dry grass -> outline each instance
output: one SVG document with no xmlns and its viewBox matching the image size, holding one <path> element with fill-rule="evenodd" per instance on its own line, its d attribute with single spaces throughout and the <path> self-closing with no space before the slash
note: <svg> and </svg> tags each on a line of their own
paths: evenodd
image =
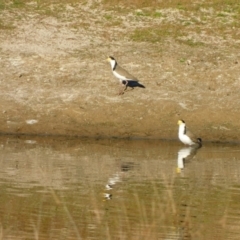
<svg viewBox="0 0 240 240">
<path fill-rule="evenodd" d="M 60 0 L 46 1 L 48 0 L 38 0 L 34 1 L 26 0 L 8 0 L 4 1 L 0 1 L 0 10 L 11 9 L 22 9 L 36 12 L 41 15 L 52 16 L 64 20 L 71 21 L 70 15 L 65 16 L 67 7 L 85 6 L 91 4 L 90 9 L 99 9 L 98 14 L 94 23 L 103 27 L 118 27 L 124 29 L 126 24 L 130 24 L 134 27 L 133 31 L 128 34 L 130 40 L 141 42 L 146 42 L 155 43 L 165 41 L 168 37 L 193 47 L 200 46 L 208 44 L 207 39 L 201 41 L 202 35 L 215 37 L 217 35 L 226 40 L 230 38 L 235 39 L 239 39 L 239 34 L 237 30 L 240 26 L 240 3 L 234 0 L 190 1 L 186 0 L 158 1 L 134 0 L 129 1 L 125 0 L 121 1 L 117 0 L 103 0 L 102 2 L 92 3 L 84 1 L 70 0 L 66 1 Z M 11 24 L 4 24 L 0 21 L 0 29 L 12 29 Z M 83 9 L 80 7 L 79 17 L 84 18 Z M 76 28 L 82 26 L 75 24 Z"/>
<path fill-rule="evenodd" d="M 170 37 L 193 47 L 203 45 L 203 41 L 194 38 L 193 35 L 203 33 L 206 35 L 214 36 L 218 35 L 225 39 L 229 38 L 238 39 L 239 35 L 236 30 L 239 26 L 240 18 L 240 3 L 233 0 L 226 1 L 222 0 L 202 1 L 173 0 L 173 1 L 152 1 L 136 0 L 125 1 L 112 0 L 114 1 L 104 0 L 104 3 L 109 7 L 119 13 L 127 9 L 130 11 L 134 11 L 136 21 L 151 21 L 151 24 L 146 23 L 144 27 L 136 28 L 133 32 L 130 37 L 131 40 L 142 42 L 149 42 L 153 43 L 160 42 Z M 185 40 L 180 38 L 186 36 Z"/>
<path fill-rule="evenodd" d="M 216 0 L 206 1 L 208 0 L 200 1 L 178 0 L 164 1 L 160 1 L 154 0 L 156 1 L 138 0 L 103 0 L 104 3 L 109 5 L 129 7 L 130 9 L 131 7 L 138 8 L 146 8 L 144 7 L 152 8 L 156 8 L 156 7 L 164 9 L 165 8 L 176 8 L 188 11 L 196 11 L 200 9 L 201 8 L 209 8 L 211 7 L 217 10 L 234 9 L 238 11 L 240 10 L 240 4 L 238 1 L 232 0 Z"/>
</svg>

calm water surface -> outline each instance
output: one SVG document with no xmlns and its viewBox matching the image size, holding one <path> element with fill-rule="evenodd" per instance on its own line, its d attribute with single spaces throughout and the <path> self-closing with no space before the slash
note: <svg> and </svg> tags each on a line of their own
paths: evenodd
<svg viewBox="0 0 240 240">
<path fill-rule="evenodd" d="M 240 239 L 240 146 L 228 144 L 205 144 L 201 149 L 192 149 L 184 146 L 179 142 L 112 140 L 95 140 L 52 138 L 18 138 L 6 137 L 0 137 L 0 231 L 1 239 L 100 239 L 161 239 L 170 240 L 193 239 L 216 240 Z"/>
</svg>

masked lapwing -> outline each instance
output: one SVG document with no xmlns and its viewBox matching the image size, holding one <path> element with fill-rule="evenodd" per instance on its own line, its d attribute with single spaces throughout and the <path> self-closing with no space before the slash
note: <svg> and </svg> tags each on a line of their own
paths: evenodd
<svg viewBox="0 0 240 240">
<path fill-rule="evenodd" d="M 145 88 L 145 86 L 139 83 L 139 81 L 136 77 L 132 75 L 120 66 L 118 64 L 114 57 L 110 56 L 107 59 L 110 63 L 112 71 L 115 77 L 119 79 L 121 86 L 121 88 L 119 94 L 123 94 L 127 89 L 129 87 L 133 89 L 135 88 L 133 87 L 138 87 Z"/>
<path fill-rule="evenodd" d="M 179 129 L 178 134 L 178 136 L 181 142 L 187 145 L 196 145 L 196 144 L 201 146 L 202 145 L 202 141 L 201 138 L 198 138 L 193 135 L 195 134 L 193 134 L 188 130 L 187 129 L 186 125 L 184 120 L 178 120 Z"/>
</svg>

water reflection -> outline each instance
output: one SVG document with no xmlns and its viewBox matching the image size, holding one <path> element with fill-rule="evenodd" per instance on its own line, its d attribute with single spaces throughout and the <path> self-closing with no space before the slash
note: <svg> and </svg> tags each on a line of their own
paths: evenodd
<svg viewBox="0 0 240 240">
<path fill-rule="evenodd" d="M 115 186 L 116 184 L 121 182 L 121 171 L 120 173 L 118 172 L 116 173 L 111 177 L 108 179 L 108 183 L 105 186 L 105 190 L 109 191 L 112 190 L 113 190 L 114 187 L 117 187 Z M 113 194 L 111 193 L 104 193 L 104 196 L 106 200 L 111 200 L 113 196 Z"/>
<path fill-rule="evenodd" d="M 125 162 L 121 164 L 121 171 L 114 173 L 115 174 L 108 179 L 108 183 L 105 186 L 105 190 L 109 191 L 114 189 L 118 183 L 121 183 L 122 179 L 122 178 L 126 177 L 128 171 L 133 170 L 135 164 L 132 162 Z M 104 196 L 106 200 L 111 200 L 113 196 L 113 194 L 112 193 L 104 193 Z"/>
<path fill-rule="evenodd" d="M 178 151 L 178 156 L 177 163 L 178 167 L 177 168 L 177 172 L 179 172 L 179 173 L 184 169 L 185 165 L 191 161 L 197 153 L 197 151 L 202 147 L 198 145 L 195 146 L 191 146 L 182 148 Z"/>
<path fill-rule="evenodd" d="M 114 140 L 99 140 L 52 138 L 16 138 L 2 136 L 0 140 L 0 229 L 3 239 L 154 239 L 198 239 L 216 239 L 220 240 L 239 239 L 240 235 L 240 145 L 222 144 L 206 144 L 200 149 L 182 148 L 178 142 Z M 182 174 L 176 173 L 176 156 L 178 156 L 178 166 Z"/>
</svg>

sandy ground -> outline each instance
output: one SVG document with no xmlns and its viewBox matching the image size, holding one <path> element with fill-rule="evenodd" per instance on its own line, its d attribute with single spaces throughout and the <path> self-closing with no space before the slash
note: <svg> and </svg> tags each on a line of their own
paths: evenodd
<svg viewBox="0 0 240 240">
<path fill-rule="evenodd" d="M 1 133 L 22 134 L 31 134 L 70 135 L 100 137 L 125 137 L 171 139 L 177 139 L 177 119 L 184 119 L 191 130 L 205 141 L 240 141 L 240 103 L 239 92 L 240 80 L 239 59 L 240 55 L 239 48 L 240 42 L 232 39 L 224 39 L 219 36 L 209 37 L 200 33 L 198 37 L 205 41 L 205 45 L 192 47 L 169 38 L 160 43 L 134 42 L 128 37 L 132 30 L 143 24 L 152 24 L 148 22 L 133 21 L 130 15 L 121 16 L 121 28 L 116 24 L 110 24 L 104 16 L 104 10 L 94 9 L 89 5 L 79 5 L 74 7 L 67 6 L 66 10 L 61 14 L 61 18 L 23 9 L 2 10 L 0 19 L 12 24 L 13 29 L 0 28 L 0 129 Z M 109 54 L 114 56 L 120 65 L 139 78 L 141 83 L 145 85 L 145 89 L 137 88 L 122 95 L 118 96 L 119 84 L 112 74 L 109 64 L 106 60 Z"/>
</svg>

